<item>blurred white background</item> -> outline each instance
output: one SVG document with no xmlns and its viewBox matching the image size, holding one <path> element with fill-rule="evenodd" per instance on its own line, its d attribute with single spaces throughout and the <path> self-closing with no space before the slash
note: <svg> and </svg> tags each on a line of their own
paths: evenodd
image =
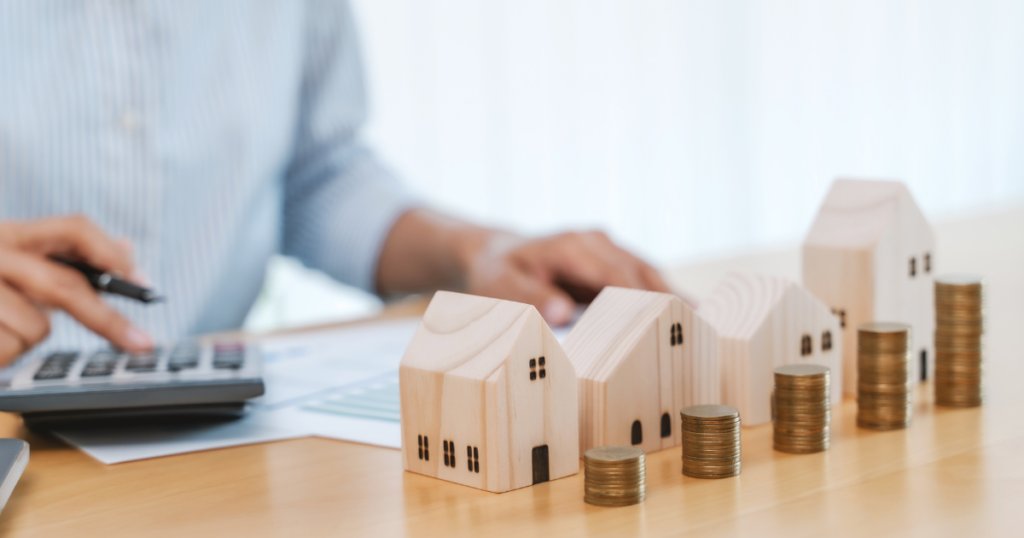
<svg viewBox="0 0 1024 538">
<path fill-rule="evenodd" d="M 660 265 L 799 242 L 832 180 L 838 176 L 904 180 L 930 218 L 939 219 L 1014 203 L 1024 197 L 1024 3 L 1016 0 L 757 0 L 352 0 L 360 24 L 373 114 L 366 135 L 381 155 L 425 199 L 460 216 L 533 234 L 601 227 L 626 246 Z M 269 269 L 267 286 L 246 327 L 257 330 L 362 315 L 380 307 L 376 299 L 325 281 L 287 260 L 276 260 Z"/>
</svg>

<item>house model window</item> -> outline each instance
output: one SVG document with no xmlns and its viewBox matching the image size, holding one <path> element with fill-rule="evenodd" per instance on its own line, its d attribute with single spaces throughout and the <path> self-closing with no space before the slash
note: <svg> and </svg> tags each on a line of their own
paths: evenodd
<svg viewBox="0 0 1024 538">
<path fill-rule="evenodd" d="M 833 308 L 831 310 L 833 314 L 839 317 L 840 323 L 840 328 L 846 328 L 846 313 L 844 309 L 837 309 Z"/>
<path fill-rule="evenodd" d="M 909 273 L 910 277 L 915 277 L 916 275 L 916 257 L 911 257 L 909 263 Z"/>
<path fill-rule="evenodd" d="M 635 420 L 632 425 L 631 430 L 631 445 L 638 445 L 643 442 L 642 431 L 642 426 L 640 420 Z"/>
<path fill-rule="evenodd" d="M 468 470 L 471 472 L 479 473 L 479 452 L 478 447 L 467 446 L 467 456 Z"/>
<path fill-rule="evenodd" d="M 455 460 L 455 446 L 453 441 L 445 440 L 443 441 L 444 461 L 444 465 L 448 467 L 455 468 L 456 463 Z"/>
<path fill-rule="evenodd" d="M 681 345 L 684 343 L 683 334 L 681 323 L 674 323 L 671 327 L 671 346 Z"/>
<path fill-rule="evenodd" d="M 804 334 L 801 339 L 801 356 L 805 356 L 813 354 L 813 349 L 811 336 Z"/>
<path fill-rule="evenodd" d="M 536 359 L 532 358 L 529 360 L 530 372 L 530 380 L 533 381 L 539 378 L 542 379 L 546 378 L 545 357 L 543 356 Z M 539 372 L 537 369 L 539 365 Z"/>
<path fill-rule="evenodd" d="M 832 346 L 832 337 L 831 332 L 826 330 L 822 335 L 822 352 L 831 350 Z"/>
<path fill-rule="evenodd" d="M 429 461 L 429 440 L 426 436 L 418 435 L 418 449 L 419 459 Z"/>
<path fill-rule="evenodd" d="M 664 413 L 661 418 L 661 437 L 666 438 L 671 436 L 671 418 L 669 413 Z"/>
<path fill-rule="evenodd" d="M 926 273 L 930 273 L 931 271 L 931 258 L 930 253 L 925 253 L 923 257 L 924 271 Z"/>
</svg>

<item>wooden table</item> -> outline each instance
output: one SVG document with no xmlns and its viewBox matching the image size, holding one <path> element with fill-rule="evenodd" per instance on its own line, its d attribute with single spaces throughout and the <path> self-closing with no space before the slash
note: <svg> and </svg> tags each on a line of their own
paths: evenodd
<svg viewBox="0 0 1024 538">
<path fill-rule="evenodd" d="M 601 508 L 583 504 L 582 474 L 499 495 L 402 472 L 399 451 L 315 438 L 277 442 L 107 466 L 54 440 L 26 433 L 15 416 L 0 414 L 0 434 L 25 438 L 31 443 L 31 462 L 0 519 L 3 536 L 242 536 L 407 535 L 416 537 L 574 535 L 815 536 L 819 533 L 860 536 L 911 535 L 929 536 L 1022 535 L 1024 529 L 1024 321 L 1024 209 L 939 226 L 938 271 L 972 270 L 989 276 L 990 341 L 987 401 L 985 407 L 961 410 L 934 407 L 927 383 L 915 393 L 914 423 L 907 431 L 875 432 L 855 428 L 855 402 L 848 400 L 834 415 L 831 450 L 814 455 L 789 455 L 772 451 L 771 425 L 743 430 L 743 475 L 728 480 L 699 480 L 682 477 L 678 448 L 649 454 L 647 502 L 626 508 Z M 795 249 L 685 267 L 669 274 L 673 281 L 702 295 L 723 270 L 734 268 L 797 276 L 799 265 Z"/>
</svg>

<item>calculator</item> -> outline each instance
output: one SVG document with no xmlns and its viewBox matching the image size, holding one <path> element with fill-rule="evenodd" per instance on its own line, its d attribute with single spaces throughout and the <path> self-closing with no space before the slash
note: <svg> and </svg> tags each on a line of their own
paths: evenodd
<svg viewBox="0 0 1024 538">
<path fill-rule="evenodd" d="M 60 351 L 31 360 L 20 366 L 0 389 L 0 411 L 21 413 L 27 427 L 35 429 L 104 425 L 230 420 L 244 415 L 246 401 L 265 393 L 258 346 L 236 342 L 213 343 L 190 340 L 140 353 L 129 353 L 114 349 L 100 349 L 92 351 Z"/>
</svg>

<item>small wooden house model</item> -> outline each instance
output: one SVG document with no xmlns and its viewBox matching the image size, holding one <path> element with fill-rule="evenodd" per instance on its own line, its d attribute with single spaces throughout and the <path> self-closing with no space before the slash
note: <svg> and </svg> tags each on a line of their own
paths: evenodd
<svg viewBox="0 0 1024 538">
<path fill-rule="evenodd" d="M 595 447 L 611 445 L 636 445 L 649 452 L 680 445 L 681 439 L 678 423 L 678 410 L 690 405 L 719 402 L 719 381 L 717 361 L 717 335 L 709 324 L 678 298 L 668 294 L 612 287 L 606 287 L 589 306 L 564 341 L 564 348 L 577 371 L 580 419 L 580 452 Z"/>
<path fill-rule="evenodd" d="M 400 367 L 402 454 L 406 470 L 494 492 L 503 492 L 575 474 L 579 470 L 577 392 L 576 372 L 553 334 L 533 305 L 447 292 L 436 293 L 402 359 Z"/>
<path fill-rule="evenodd" d="M 849 394 L 856 393 L 857 373 L 856 328 L 861 324 L 873 321 L 892 321 L 908 323 L 912 326 L 913 359 L 911 363 L 911 376 L 914 381 L 925 379 L 934 366 L 933 338 L 934 324 L 933 274 L 935 249 L 934 233 L 904 184 L 898 182 L 838 180 L 831 187 L 803 245 L 803 284 L 839 316 L 844 336 L 844 391 Z"/>
<path fill-rule="evenodd" d="M 840 353 L 842 341 L 838 318 L 832 314 L 828 307 L 800 285 L 786 279 L 777 277 L 731 274 L 720 282 L 709 297 L 702 301 L 698 311 L 714 328 L 719 336 L 718 351 L 721 380 L 722 402 L 739 409 L 743 426 L 753 426 L 771 421 L 771 394 L 774 382 L 773 371 L 778 366 L 809 363 L 830 367 L 831 399 L 833 405 L 840 404 L 842 397 L 842 358 Z"/>
</svg>

